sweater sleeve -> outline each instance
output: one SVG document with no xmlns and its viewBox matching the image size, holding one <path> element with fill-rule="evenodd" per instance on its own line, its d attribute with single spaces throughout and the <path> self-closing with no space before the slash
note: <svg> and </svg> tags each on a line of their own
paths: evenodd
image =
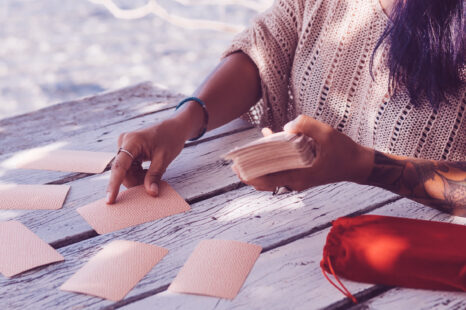
<svg viewBox="0 0 466 310">
<path fill-rule="evenodd" d="M 275 130 L 282 130 L 282 126 L 288 121 L 289 115 L 292 115 L 289 92 L 289 83 L 293 60 L 298 41 L 298 31 L 301 27 L 303 1 L 289 0 L 276 0 L 271 8 L 263 12 L 254 18 L 251 26 L 235 36 L 231 44 L 223 53 L 221 59 L 235 52 L 241 51 L 248 55 L 258 68 L 261 81 L 262 97 L 258 103 L 247 113 L 242 117 L 255 125 L 263 127 L 267 126 Z"/>
</svg>

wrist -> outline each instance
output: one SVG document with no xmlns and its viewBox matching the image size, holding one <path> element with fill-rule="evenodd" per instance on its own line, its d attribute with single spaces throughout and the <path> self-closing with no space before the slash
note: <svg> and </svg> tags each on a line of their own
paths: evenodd
<svg viewBox="0 0 466 310">
<path fill-rule="evenodd" d="M 368 180 L 373 168 L 374 164 L 374 156 L 375 150 L 364 146 L 358 145 L 357 158 L 356 156 L 355 165 L 356 171 L 354 174 L 354 178 L 353 182 L 360 184 L 369 185 Z"/>
<path fill-rule="evenodd" d="M 176 110 L 173 116 L 167 120 L 175 123 L 179 133 L 185 141 L 197 136 L 201 130 L 203 125 L 203 112 L 201 107 L 195 102 L 189 101 L 191 102 L 186 102 L 183 106 Z"/>
<path fill-rule="evenodd" d="M 208 114 L 207 116 L 205 110 L 197 101 L 191 100 L 184 103 L 177 109 L 173 118 L 178 122 L 183 134 L 184 134 L 186 140 L 196 138 L 196 139 L 203 135 L 207 128 Z"/>
</svg>

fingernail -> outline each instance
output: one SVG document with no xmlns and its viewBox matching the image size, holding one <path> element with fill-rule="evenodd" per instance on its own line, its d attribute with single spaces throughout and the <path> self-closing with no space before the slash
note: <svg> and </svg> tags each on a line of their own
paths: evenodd
<svg viewBox="0 0 466 310">
<path fill-rule="evenodd" d="M 264 137 L 265 137 L 273 133 L 271 129 L 267 127 L 265 127 L 261 129 L 261 132 Z"/>
<path fill-rule="evenodd" d="M 291 121 L 286 124 L 285 123 L 284 129 L 285 131 L 289 131 L 296 125 L 297 121 L 297 119 L 295 119 Z"/>
<path fill-rule="evenodd" d="M 152 183 L 150 186 L 150 190 L 156 195 L 158 195 L 158 185 L 156 183 Z"/>
<path fill-rule="evenodd" d="M 107 192 L 106 197 L 106 202 L 107 204 L 110 203 L 110 195 L 111 197 L 110 192 Z"/>
</svg>

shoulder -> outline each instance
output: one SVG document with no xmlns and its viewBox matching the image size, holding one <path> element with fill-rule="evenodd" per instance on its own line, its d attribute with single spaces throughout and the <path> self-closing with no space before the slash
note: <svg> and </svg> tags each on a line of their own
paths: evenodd
<svg viewBox="0 0 466 310">
<path fill-rule="evenodd" d="M 292 23 L 297 29 L 301 28 L 303 21 L 307 19 L 312 15 L 321 14 L 322 12 L 318 9 L 321 7 L 325 7 L 332 3 L 340 2 L 346 0 L 275 0 L 269 10 L 265 11 L 264 14 L 271 14 L 275 17 L 277 17 L 281 20 L 287 21 Z"/>
</svg>

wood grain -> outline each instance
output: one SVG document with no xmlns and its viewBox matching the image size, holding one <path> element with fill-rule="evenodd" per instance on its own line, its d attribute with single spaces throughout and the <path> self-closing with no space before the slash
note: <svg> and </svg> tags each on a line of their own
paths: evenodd
<svg viewBox="0 0 466 310">
<path fill-rule="evenodd" d="M 226 137 L 220 140 L 213 140 L 186 148 L 182 152 L 167 170 L 163 178 L 184 198 L 190 200 L 196 200 L 204 196 L 213 194 L 236 187 L 240 182 L 227 163 L 219 157 L 233 145 L 251 141 L 261 136 L 257 129 L 250 129 Z M 76 236 L 92 235 L 92 229 L 74 209 L 104 197 L 110 172 L 106 172 L 100 175 L 94 175 L 67 183 L 71 189 L 62 209 L 54 211 L 43 211 L 0 210 L 0 220 L 6 220 L 15 219 L 21 222 L 47 242 L 52 243 L 63 242 L 68 243 L 67 239 L 76 240 Z"/>
<path fill-rule="evenodd" d="M 293 238 L 309 234 L 317 227 L 330 225 L 330 221 L 338 217 L 384 201 L 393 198 L 393 194 L 380 189 L 348 183 L 335 184 L 315 188 L 301 193 L 273 196 L 267 192 L 258 192 L 249 187 L 245 187 L 193 204 L 190 212 L 109 234 L 96 237 L 58 249 L 67 261 L 63 263 L 49 266 L 7 281 L 0 280 L 0 298 L 10 308 L 21 308 L 31 304 L 38 308 L 52 308 L 58 305 L 63 308 L 70 309 L 82 307 L 93 309 L 112 305 L 112 303 L 92 297 L 57 291 L 57 287 L 67 279 L 105 244 L 115 239 L 126 239 L 155 244 L 166 248 L 170 251 L 166 258 L 143 279 L 130 293 L 127 298 L 147 294 L 169 284 L 176 274 L 199 240 L 210 238 L 220 238 L 251 242 L 267 248 Z"/>
<path fill-rule="evenodd" d="M 233 301 L 208 297 L 171 293 L 166 291 L 127 305 L 122 308 L 126 310 L 145 309 L 180 309 L 188 307 L 193 309 L 321 309 L 337 303 L 346 298 L 323 277 L 319 265 L 322 258 L 322 251 L 329 228 L 308 236 L 262 254 L 257 262 L 239 294 Z M 466 304 L 466 298 L 465 293 L 451 293 L 397 288 L 375 298 L 351 308 L 351 302 L 347 302 L 345 308 L 360 309 L 463 309 Z M 374 214 L 423 219 L 432 219 L 466 225 L 466 218 L 452 217 L 406 199 L 402 199 L 377 209 L 369 213 Z M 343 280 L 344 285 L 354 294 L 359 294 L 373 287 L 372 285 Z"/>
<path fill-rule="evenodd" d="M 188 143 L 182 153 L 168 169 L 164 177 L 184 198 L 192 202 L 192 211 L 99 237 L 76 212 L 76 208 L 103 197 L 109 176 L 108 172 L 98 175 L 74 174 L 45 171 L 19 170 L 8 168 L 7 161 L 19 151 L 35 147 L 59 145 L 64 148 L 104 151 L 114 151 L 119 133 L 137 129 L 167 118 L 173 111 L 173 106 L 184 96 L 165 90 L 161 90 L 147 82 L 123 89 L 57 105 L 31 113 L 0 121 L 0 182 L 13 182 L 26 184 L 65 183 L 73 186 L 63 209 L 55 211 L 34 211 L 0 210 L 0 220 L 17 219 L 48 242 L 55 245 L 67 261 L 27 272 L 11 279 L 0 278 L 0 299 L 4 309 L 91 309 L 123 307 L 129 309 L 151 308 L 174 309 L 314 309 L 318 308 L 339 309 L 349 308 L 353 305 L 324 279 L 319 268 L 322 248 L 332 220 L 344 215 L 371 212 L 377 214 L 427 219 L 466 224 L 466 219 L 444 214 L 380 189 L 348 183 L 330 184 L 302 192 L 276 196 L 242 186 L 227 164 L 219 157 L 234 146 L 257 139 L 261 134 L 248 124 L 238 120 L 209 133 L 199 141 Z M 207 238 L 222 238 L 256 243 L 263 247 L 264 251 L 237 298 L 231 301 L 199 296 L 171 294 L 164 292 L 198 242 Z M 169 248 L 170 254 L 149 273 L 121 303 L 115 303 L 88 296 L 59 291 L 58 287 L 105 245 L 116 238 L 150 243 Z M 375 286 L 345 281 L 350 291 L 358 295 L 363 302 L 355 309 L 464 309 L 464 294 L 431 292 L 396 288 L 373 298 L 366 293 Z"/>
<path fill-rule="evenodd" d="M 423 309 L 428 310 L 432 309 L 439 310 L 455 310 L 466 309 L 466 293 L 450 292 L 445 292 L 422 290 L 399 288 L 395 288 L 381 295 L 351 309 L 374 309 L 381 310 L 402 309 Z"/>
<path fill-rule="evenodd" d="M 4 154 L 37 146 L 51 143 L 64 138 L 84 132 L 88 132 L 106 126 L 175 106 L 184 96 L 181 94 L 154 86 L 151 82 L 143 82 L 129 87 L 55 105 L 33 112 L 0 120 L 0 139 L 2 143 L 0 150 L 0 154 Z"/>
<path fill-rule="evenodd" d="M 166 110 L 139 118 L 130 120 L 125 122 L 111 125 L 88 131 L 72 136 L 59 139 L 44 147 L 77 150 L 116 152 L 118 136 L 124 132 L 133 131 L 150 125 L 165 119 L 173 114 L 173 110 Z M 0 181 L 6 183 L 33 184 L 59 183 L 62 184 L 68 181 L 91 176 L 88 174 L 82 174 L 52 171 L 38 170 L 17 169 L 14 164 L 17 158 L 20 158 L 22 151 L 0 156 Z M 247 122 L 240 120 L 236 120 L 232 122 L 209 132 L 201 139 L 195 143 L 188 142 L 186 146 L 194 145 L 233 133 L 252 128 Z"/>
</svg>

